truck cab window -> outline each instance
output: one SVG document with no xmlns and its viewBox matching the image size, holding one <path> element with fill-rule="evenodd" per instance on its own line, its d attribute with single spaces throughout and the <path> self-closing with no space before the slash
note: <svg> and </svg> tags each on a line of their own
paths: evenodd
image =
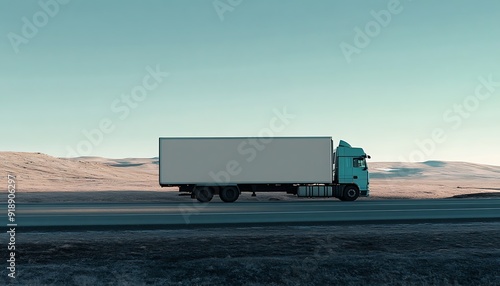
<svg viewBox="0 0 500 286">
<path fill-rule="evenodd" d="M 366 168 L 366 163 L 365 159 L 359 159 L 355 158 L 354 160 L 353 158 L 353 167 L 358 168 Z"/>
</svg>

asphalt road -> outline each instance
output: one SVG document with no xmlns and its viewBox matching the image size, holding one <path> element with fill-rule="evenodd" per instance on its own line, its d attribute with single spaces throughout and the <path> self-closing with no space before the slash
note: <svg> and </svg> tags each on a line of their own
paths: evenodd
<svg viewBox="0 0 500 286">
<path fill-rule="evenodd" d="M 159 226 L 193 226 L 197 225 L 210 226 L 232 224 L 298 223 L 302 224 L 327 223 L 384 222 L 420 222 L 441 220 L 446 221 L 454 220 L 459 221 L 483 221 L 500 220 L 500 199 L 457 199 L 423 200 L 361 200 L 353 202 L 329 201 L 305 200 L 300 202 L 238 202 L 232 203 L 214 202 L 207 204 L 201 204 L 196 201 L 183 203 L 100 203 L 17 204 L 16 221 L 18 227 L 25 227 L 50 228 L 112 226 L 118 227 L 133 226 L 137 228 Z"/>
</svg>

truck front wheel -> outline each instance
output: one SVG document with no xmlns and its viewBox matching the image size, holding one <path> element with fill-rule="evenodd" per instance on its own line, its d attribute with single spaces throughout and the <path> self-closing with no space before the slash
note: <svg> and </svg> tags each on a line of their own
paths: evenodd
<svg viewBox="0 0 500 286">
<path fill-rule="evenodd" d="M 239 197 L 240 193 L 237 187 L 231 186 L 229 187 L 225 187 L 219 192 L 219 196 L 223 202 L 230 203 L 236 201 Z"/>
<path fill-rule="evenodd" d="M 206 203 L 211 201 L 213 197 L 213 192 L 212 188 L 208 187 L 196 187 L 194 191 L 195 196 L 197 200 L 201 202 Z"/>
<path fill-rule="evenodd" d="M 359 197 L 360 193 L 358 187 L 354 185 L 349 185 L 344 188 L 344 190 L 343 195 L 341 199 L 344 201 L 354 201 Z"/>
</svg>

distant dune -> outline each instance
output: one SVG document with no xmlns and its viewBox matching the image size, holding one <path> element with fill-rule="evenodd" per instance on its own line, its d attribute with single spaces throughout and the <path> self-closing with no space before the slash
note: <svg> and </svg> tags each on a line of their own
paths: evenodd
<svg viewBox="0 0 500 286">
<path fill-rule="evenodd" d="M 371 188 L 373 197 L 386 198 L 437 198 L 460 197 L 464 195 L 468 195 L 474 197 L 496 196 L 500 195 L 500 166 L 494 166 L 460 162 L 429 161 L 421 163 L 370 163 Z"/>
<path fill-rule="evenodd" d="M 29 192 L 84 192 L 107 191 L 163 191 L 158 184 L 158 158 L 137 158 L 111 159 L 96 157 L 58 158 L 39 153 L 9 152 L 0 152 L 1 180 L 6 182 L 6 175 L 11 172 L 17 176 L 18 191 Z M 428 161 L 423 163 L 407 163 L 373 162 L 369 165 L 371 176 L 371 194 L 373 198 L 442 198 L 480 193 L 486 193 L 495 194 L 500 193 L 500 166 L 493 166 L 459 162 Z"/>
<path fill-rule="evenodd" d="M 36 153 L 10 152 L 0 152 L 0 165 L 2 169 L 1 175 L 5 177 L 6 173 L 14 173 L 17 177 L 18 189 L 24 191 L 40 192 L 49 191 L 91 191 L 114 190 L 153 190 L 158 189 L 158 170 L 157 159 L 110 159 L 94 157 L 84 157 L 67 159 L 52 157 L 44 154 Z"/>
<path fill-rule="evenodd" d="M 450 179 L 457 180 L 471 179 L 475 180 L 484 179 L 500 179 L 500 166 L 496 166 L 484 165 L 462 162 L 427 161 L 422 163 L 371 163 L 370 166 L 371 178 L 376 179 L 396 178 L 431 179 Z"/>
</svg>

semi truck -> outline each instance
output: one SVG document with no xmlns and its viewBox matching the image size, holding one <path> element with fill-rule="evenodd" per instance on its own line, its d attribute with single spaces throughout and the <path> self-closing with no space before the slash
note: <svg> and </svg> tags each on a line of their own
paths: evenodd
<svg viewBox="0 0 500 286">
<path fill-rule="evenodd" d="M 239 138 L 203 137 L 205 138 L 159 138 L 159 183 L 161 187 L 179 187 L 179 192 L 190 194 L 192 198 L 204 203 L 211 201 L 215 194 L 223 201 L 228 203 L 236 201 L 242 192 L 251 192 L 253 197 L 258 192 L 284 192 L 301 197 L 333 197 L 345 201 L 353 201 L 362 196 L 369 196 L 369 175 L 366 159 L 370 158 L 362 148 L 355 148 L 343 140 L 340 141 L 338 147 L 334 148 L 332 137 L 261 137 Z"/>
</svg>

